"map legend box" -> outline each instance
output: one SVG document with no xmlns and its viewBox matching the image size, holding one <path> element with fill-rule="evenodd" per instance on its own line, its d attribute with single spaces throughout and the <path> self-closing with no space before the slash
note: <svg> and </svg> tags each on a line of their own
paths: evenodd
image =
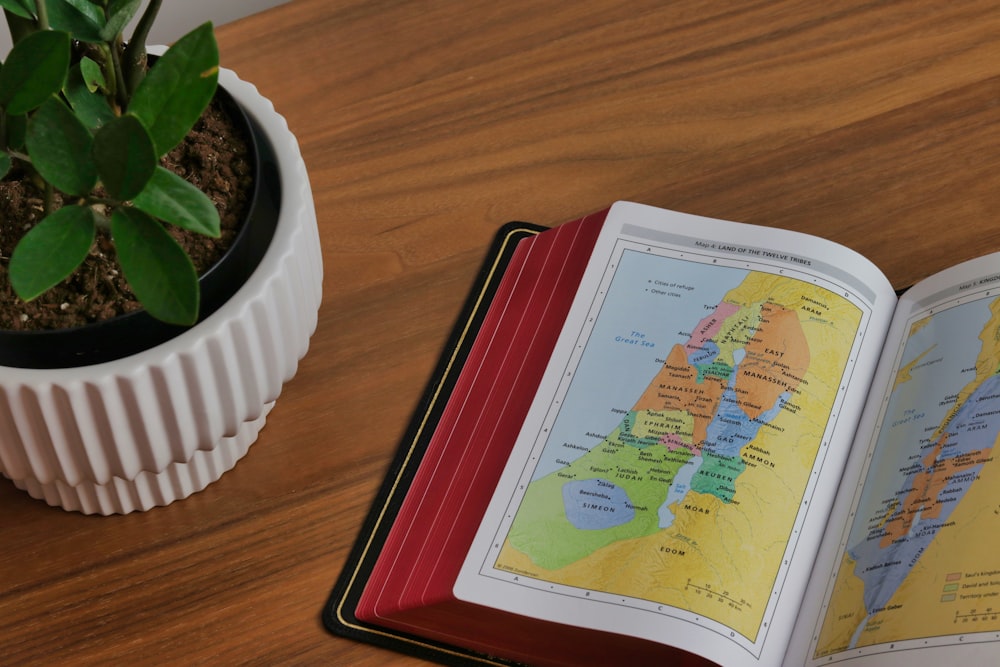
<svg viewBox="0 0 1000 667">
<path fill-rule="evenodd" d="M 957 582 L 961 580 L 962 576 L 961 572 L 951 573 L 946 575 L 945 580 L 947 582 L 943 588 L 943 592 L 940 602 L 952 602 L 956 600 L 956 595 L 960 586 Z"/>
</svg>

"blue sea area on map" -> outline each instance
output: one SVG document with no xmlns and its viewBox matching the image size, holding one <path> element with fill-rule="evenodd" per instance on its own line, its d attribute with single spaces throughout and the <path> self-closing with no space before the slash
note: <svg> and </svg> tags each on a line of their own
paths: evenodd
<svg viewBox="0 0 1000 667">
<path fill-rule="evenodd" d="M 857 544 L 867 535 L 869 518 L 883 514 L 885 495 L 906 488 L 906 474 L 897 463 L 911 457 L 920 458 L 922 441 L 945 419 L 955 404 L 947 398 L 956 395 L 975 377 L 974 369 L 981 346 L 976 338 L 990 317 L 987 301 L 978 301 L 943 310 L 935 314 L 932 321 L 909 337 L 899 363 L 900 367 L 909 367 L 916 362 L 909 374 L 911 379 L 898 385 L 890 396 L 869 476 L 858 509 L 848 544 Z"/>
<path fill-rule="evenodd" d="M 728 292 L 739 285 L 749 272 L 745 270 L 660 256 L 629 250 L 623 255 L 581 359 L 532 478 L 539 479 L 563 467 L 557 460 L 572 461 L 599 444 L 622 420 L 622 411 L 630 410 L 659 370 L 674 344 L 687 344 L 691 330 L 720 303 Z"/>
<path fill-rule="evenodd" d="M 700 456 L 693 456 L 684 463 L 675 476 L 670 486 L 667 497 L 658 510 L 658 524 L 660 528 L 669 528 L 675 520 L 675 516 L 670 507 L 676 503 L 683 501 L 691 488 L 691 481 L 701 466 L 704 459 Z"/>
<path fill-rule="evenodd" d="M 566 517 L 575 528 L 582 530 L 597 530 L 610 528 L 627 523 L 635 517 L 635 511 L 625 490 L 618 486 L 603 479 L 587 479 L 567 482 L 562 488 L 563 500 Z"/>
<path fill-rule="evenodd" d="M 947 487 L 932 499 L 938 512 L 932 517 L 915 516 L 908 535 L 882 548 L 880 535 L 870 536 L 849 552 L 856 561 L 855 574 L 864 581 L 864 598 L 867 611 L 871 614 L 885 606 L 944 524 L 974 482 L 983 464 L 963 468 L 962 473 L 951 476 Z M 994 376 L 985 380 L 963 404 L 949 426 L 949 434 L 937 461 L 958 457 L 993 447 L 993 442 L 1000 430 L 1000 410 L 982 408 L 981 398 L 996 396 L 1000 390 L 1000 376 Z M 929 469 L 920 464 L 905 480 L 906 489 L 914 487 L 914 477 Z M 909 509 L 901 497 L 898 512 Z"/>
<path fill-rule="evenodd" d="M 923 362 L 930 372 L 922 377 L 918 369 L 893 395 L 879 440 L 882 445 L 892 445 L 889 454 L 897 463 L 885 465 L 880 484 L 866 486 L 858 519 L 854 527 L 849 555 L 855 560 L 855 573 L 864 583 L 864 602 L 869 615 L 886 606 L 976 480 L 982 465 L 970 465 L 949 476 L 947 485 L 922 504 L 915 506 L 911 490 L 916 489 L 918 475 L 934 471 L 933 465 L 983 450 L 990 450 L 1000 430 L 1000 411 L 995 407 L 1000 393 L 1000 376 L 986 377 L 960 405 L 955 406 L 953 396 L 975 379 L 975 359 L 979 347 L 963 342 L 980 331 L 987 315 L 983 303 L 966 305 L 964 314 L 959 307 L 937 314 L 932 325 L 911 338 L 904 353 L 904 363 L 917 359 L 916 369 Z M 895 506 L 894 513 L 884 519 L 889 522 L 901 512 L 914 512 L 908 534 L 883 547 L 883 532 L 872 529 L 880 507 Z M 957 407 L 941 437 L 928 438 L 947 417 L 948 412 Z M 956 328 L 954 337 L 943 336 L 952 327 L 961 327 L 961 334 Z M 982 319 L 970 327 L 970 314 Z M 937 457 L 932 456 L 941 444 Z"/>
</svg>

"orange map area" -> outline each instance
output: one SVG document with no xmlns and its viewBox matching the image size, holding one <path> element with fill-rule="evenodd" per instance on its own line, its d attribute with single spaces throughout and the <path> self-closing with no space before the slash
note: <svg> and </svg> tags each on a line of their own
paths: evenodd
<svg viewBox="0 0 1000 667">
<path fill-rule="evenodd" d="M 767 302 L 761 309 L 760 325 L 745 347 L 746 357 L 740 364 L 735 386 L 739 405 L 750 419 L 757 419 L 765 411 L 771 408 L 782 394 L 793 392 L 803 380 L 803 376 L 808 369 L 810 357 L 809 347 L 796 312 Z"/>
<path fill-rule="evenodd" d="M 697 368 L 690 364 L 684 346 L 677 344 L 672 349 L 661 369 L 632 409 L 637 412 L 648 411 L 678 411 L 688 413 L 693 419 L 692 441 L 683 445 L 697 449 L 707 438 L 707 428 L 715 416 L 716 410 L 729 379 L 715 376 L 709 376 L 699 381 L 699 373 Z"/>
<path fill-rule="evenodd" d="M 729 375 L 721 372 L 705 373 L 689 360 L 689 352 L 699 349 L 714 335 L 723 332 L 717 341 L 724 357 L 729 351 L 729 363 L 733 365 L 732 349 L 740 349 L 746 355 L 739 364 L 735 382 L 736 402 L 749 419 L 758 419 L 765 410 L 771 409 L 782 394 L 793 392 L 802 381 L 810 362 L 809 346 L 800 324 L 797 312 L 772 303 L 764 303 L 758 308 L 735 309 L 731 304 L 724 304 L 698 326 L 696 337 L 700 344 L 674 345 L 659 372 L 633 407 L 634 411 L 681 412 L 690 415 L 694 424 L 690 446 L 697 450 L 706 439 L 708 426 L 718 415 L 719 404 L 730 380 Z M 757 322 L 755 330 L 744 325 L 748 317 Z M 733 323 L 740 320 L 744 323 L 737 327 Z"/>
<path fill-rule="evenodd" d="M 925 471 L 914 475 L 913 487 L 904 500 L 902 510 L 884 525 L 885 533 L 879 543 L 880 548 L 886 548 L 896 541 L 908 535 L 915 519 L 919 516 L 922 520 L 938 518 L 943 506 L 940 500 L 942 492 L 949 484 L 953 477 L 966 470 L 978 467 L 990 458 L 991 454 L 989 450 L 980 450 L 957 456 L 945 458 L 939 458 L 948 436 L 944 434 L 938 441 L 936 446 L 922 461 Z"/>
</svg>

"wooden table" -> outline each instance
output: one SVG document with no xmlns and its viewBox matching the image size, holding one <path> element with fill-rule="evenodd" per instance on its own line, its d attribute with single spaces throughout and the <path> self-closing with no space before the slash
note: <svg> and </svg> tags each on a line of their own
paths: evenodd
<svg viewBox="0 0 1000 667">
<path fill-rule="evenodd" d="M 323 605 L 496 228 L 512 218 L 554 225 L 623 198 L 710 216 L 797 229 L 834 239 L 870 256 L 899 287 L 952 263 L 1000 248 L 1000 6 L 988 1 L 834 2 L 724 2 L 463 0 L 430 2 L 294 0 L 286 5 L 218 29 L 223 62 L 271 98 L 299 138 L 311 176 L 326 265 L 324 301 L 312 347 L 246 459 L 206 491 L 168 507 L 124 517 L 88 517 L 53 509 L 0 482 L 0 662 L 7 664 L 237 664 L 417 665 L 422 662 L 331 636 L 319 624 Z"/>
</svg>

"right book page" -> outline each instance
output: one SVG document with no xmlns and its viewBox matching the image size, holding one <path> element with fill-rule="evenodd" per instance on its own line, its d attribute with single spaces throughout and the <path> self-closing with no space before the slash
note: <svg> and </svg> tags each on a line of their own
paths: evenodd
<svg viewBox="0 0 1000 667">
<path fill-rule="evenodd" d="M 905 293 L 898 305 L 838 501 L 786 664 L 906 665 L 995 664 L 1000 654 L 1000 459 L 994 452 L 1000 430 L 1000 254 L 969 261 L 923 281 Z"/>
<path fill-rule="evenodd" d="M 458 598 L 526 615 L 660 641 L 730 665 L 778 664 L 783 657 L 896 301 L 889 283 L 871 263 L 846 248 L 815 237 L 619 203 L 611 208 L 563 330 L 488 511 L 454 590 Z"/>
</svg>

